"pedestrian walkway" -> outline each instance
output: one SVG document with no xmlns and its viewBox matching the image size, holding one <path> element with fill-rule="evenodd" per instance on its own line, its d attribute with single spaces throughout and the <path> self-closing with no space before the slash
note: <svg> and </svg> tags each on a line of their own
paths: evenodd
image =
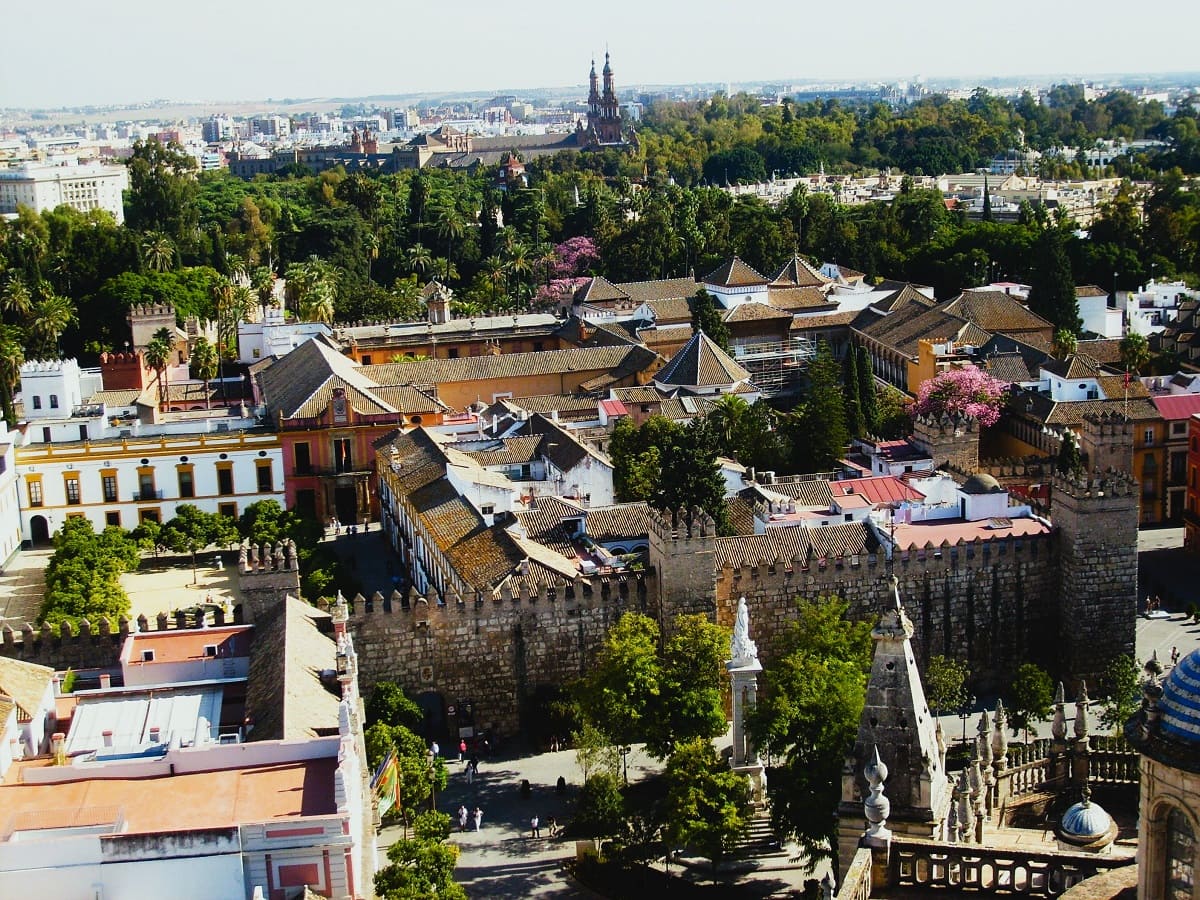
<svg viewBox="0 0 1200 900">
<path fill-rule="evenodd" d="M 52 547 L 35 550 L 24 550 L 16 554 L 0 576 L 0 625 L 7 624 L 16 629 L 26 623 L 36 623 L 44 595 L 44 570 L 53 552 Z"/>
</svg>

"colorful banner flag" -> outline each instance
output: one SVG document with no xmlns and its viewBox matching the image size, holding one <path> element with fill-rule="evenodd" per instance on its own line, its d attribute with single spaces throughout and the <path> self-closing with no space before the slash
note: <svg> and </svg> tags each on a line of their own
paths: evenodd
<svg viewBox="0 0 1200 900">
<path fill-rule="evenodd" d="M 400 805 L 400 773 L 394 749 L 387 754 L 372 780 L 372 787 L 376 792 L 379 803 L 379 813 L 381 817 L 385 815 L 392 809 Z"/>
</svg>

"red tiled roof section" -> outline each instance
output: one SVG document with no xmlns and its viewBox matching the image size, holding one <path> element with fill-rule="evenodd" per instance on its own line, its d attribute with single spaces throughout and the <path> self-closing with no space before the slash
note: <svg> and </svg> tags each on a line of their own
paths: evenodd
<svg viewBox="0 0 1200 900">
<path fill-rule="evenodd" d="M 830 283 L 831 279 L 821 274 L 819 270 L 806 260 L 795 254 L 779 271 L 770 282 L 771 287 L 809 287 L 818 288 Z"/>
<path fill-rule="evenodd" d="M 1196 413 L 1200 413 L 1200 394 L 1186 394 L 1154 397 L 1152 401 L 1164 419 L 1169 420 L 1184 420 Z"/>
<path fill-rule="evenodd" d="M 244 657 L 249 655 L 253 635 L 251 626 L 235 626 L 220 628 L 208 628 L 200 630 L 179 630 L 160 632 L 145 632 L 134 635 L 132 660 L 140 661 L 142 650 L 154 650 L 153 663 L 176 662 L 206 657 L 205 648 L 216 645 L 216 655 L 221 658 Z"/>
<path fill-rule="evenodd" d="M 26 784 L 7 782 L 0 790 L 0 801 L 7 816 L 35 817 L 66 809 L 106 807 L 120 810 L 126 824 L 126 833 L 151 833 L 230 826 L 303 816 L 331 815 L 335 813 L 334 786 L 335 756 L 306 761 L 146 778 L 96 778 L 52 784 Z"/>
<path fill-rule="evenodd" d="M 721 287 L 740 287 L 766 285 L 768 280 L 738 257 L 734 256 L 720 267 L 703 278 L 704 283 Z"/>
<path fill-rule="evenodd" d="M 1019 518 L 1008 520 L 1011 524 L 999 528 L 993 527 L 991 518 L 977 521 L 949 520 L 933 520 L 925 522 L 895 525 L 895 543 L 900 549 L 919 548 L 929 545 L 940 546 L 944 540 L 955 545 L 960 539 L 970 543 L 977 539 L 986 540 L 1009 537 L 1028 537 L 1048 534 L 1052 528 L 1048 525 L 1034 518 Z"/>
<path fill-rule="evenodd" d="M 991 332 L 1016 333 L 1054 329 L 1051 323 L 1034 313 L 1011 296 L 1001 291 L 965 291 L 957 297 L 941 305 L 942 309 L 969 321 L 980 328 Z"/>
</svg>

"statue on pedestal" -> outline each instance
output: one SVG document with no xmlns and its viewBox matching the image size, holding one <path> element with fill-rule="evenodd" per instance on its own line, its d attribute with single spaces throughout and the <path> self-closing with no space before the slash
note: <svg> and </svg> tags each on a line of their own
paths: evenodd
<svg viewBox="0 0 1200 900">
<path fill-rule="evenodd" d="M 734 664 L 747 664 L 757 660 L 758 656 L 756 644 L 750 639 L 749 633 L 748 610 L 745 597 L 743 595 L 738 602 L 731 644 L 731 657 Z"/>
</svg>

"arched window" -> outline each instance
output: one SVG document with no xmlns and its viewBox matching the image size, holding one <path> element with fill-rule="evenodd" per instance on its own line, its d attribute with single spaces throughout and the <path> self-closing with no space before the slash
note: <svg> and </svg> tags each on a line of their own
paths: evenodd
<svg viewBox="0 0 1200 900">
<path fill-rule="evenodd" d="M 1187 816 L 1177 808 L 1172 808 L 1167 818 L 1165 875 L 1166 879 L 1165 900 L 1191 900 L 1193 895 L 1195 847 L 1195 836 Z"/>
</svg>

